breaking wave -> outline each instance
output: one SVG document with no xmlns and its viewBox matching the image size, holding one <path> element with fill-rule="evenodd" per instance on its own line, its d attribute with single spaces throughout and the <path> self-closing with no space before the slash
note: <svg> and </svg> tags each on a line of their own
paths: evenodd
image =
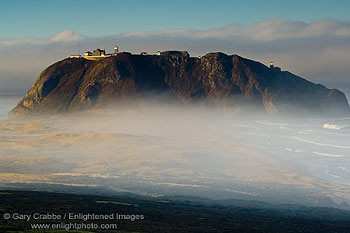
<svg viewBox="0 0 350 233">
<path fill-rule="evenodd" d="M 349 129 L 350 131 L 350 120 L 349 118 L 346 118 L 342 119 L 336 120 L 332 122 L 326 123 L 323 125 L 323 128 L 327 129 L 336 130 L 340 130 Z"/>
</svg>

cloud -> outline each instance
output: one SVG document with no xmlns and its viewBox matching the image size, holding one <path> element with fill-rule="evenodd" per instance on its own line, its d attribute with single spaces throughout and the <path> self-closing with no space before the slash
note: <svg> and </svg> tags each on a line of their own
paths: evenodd
<svg viewBox="0 0 350 233">
<path fill-rule="evenodd" d="M 237 23 L 218 28 L 211 28 L 206 30 L 172 29 L 145 32 L 141 31 L 124 33 L 100 37 L 89 37 L 78 34 L 71 30 L 64 30 L 47 39 L 29 38 L 23 38 L 14 40 L 0 41 L 0 53 L 8 55 L 0 57 L 0 87 L 7 86 L 22 86 L 28 89 L 43 68 L 70 55 L 99 47 L 111 52 L 114 45 L 118 45 L 122 51 L 129 51 L 135 53 L 142 51 L 153 53 L 159 50 L 188 50 L 192 56 L 196 56 L 215 51 L 220 51 L 230 54 L 236 54 L 268 64 L 272 60 L 284 70 L 288 70 L 312 81 L 325 84 L 331 87 L 342 88 L 346 86 L 350 87 L 350 71 L 347 67 L 350 67 L 350 22 L 331 19 L 326 19 L 308 23 L 300 21 L 287 21 L 280 19 L 272 19 L 249 25 L 245 25 Z M 79 42 L 81 51 L 80 52 L 77 43 Z"/>
<path fill-rule="evenodd" d="M 277 18 L 246 26 L 239 24 L 231 24 L 225 27 L 203 30 L 188 30 L 184 29 L 168 30 L 164 30 L 152 32 L 131 32 L 120 34 L 124 37 L 145 37 L 165 35 L 169 37 L 186 37 L 196 39 L 214 38 L 221 39 L 226 39 L 235 38 L 246 39 L 256 41 L 270 41 L 282 39 L 286 39 L 307 38 L 323 36 L 343 36 L 350 37 L 350 22 L 344 22 L 331 19 L 320 20 L 309 24 L 299 21 L 285 21 Z"/>
<path fill-rule="evenodd" d="M 256 40 L 269 41 L 283 39 L 290 39 L 311 38 L 323 36 L 350 36 L 349 28 L 350 24 L 349 22 L 342 22 L 332 19 L 323 20 L 314 22 L 310 24 L 305 23 L 300 21 L 283 21 L 280 19 L 273 19 L 256 24 L 243 30 L 243 34 L 248 38 Z"/>
<path fill-rule="evenodd" d="M 62 42 L 60 41 L 68 42 L 72 41 L 81 40 L 85 38 L 85 37 L 81 35 L 76 33 L 72 30 L 63 30 L 65 31 L 60 32 L 53 36 L 48 40 L 51 42 Z"/>
<path fill-rule="evenodd" d="M 32 45 L 43 45 L 48 44 L 54 42 L 70 42 L 84 39 L 88 37 L 86 37 L 80 34 L 75 33 L 73 30 L 65 30 L 58 33 L 47 39 L 40 39 L 31 37 L 27 37 L 18 39 L 10 40 L 6 40 L 0 41 L 0 46 L 15 46 L 23 44 Z"/>
</svg>

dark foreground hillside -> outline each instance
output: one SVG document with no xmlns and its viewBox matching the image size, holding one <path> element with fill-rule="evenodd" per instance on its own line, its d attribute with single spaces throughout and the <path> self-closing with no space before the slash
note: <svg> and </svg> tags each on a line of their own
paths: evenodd
<svg viewBox="0 0 350 233">
<path fill-rule="evenodd" d="M 350 226 L 350 212 L 336 209 L 281 205 L 272 205 L 264 203 L 234 200 L 218 203 L 211 200 L 198 198 L 174 197 L 153 198 L 137 196 L 125 196 L 113 197 L 39 192 L 17 191 L 0 191 L 0 232 L 163 232 L 289 232 L 349 232 Z M 99 227 L 111 228 L 107 230 L 96 229 L 83 231 L 51 230 L 30 230 L 34 226 L 57 226 L 65 226 L 69 224 L 79 226 L 93 224 Z M 110 220 L 97 220 L 98 216 L 109 216 Z M 32 216 L 27 222 L 26 215 Z M 84 218 L 91 218 L 84 222 Z M 110 229 L 115 226 L 118 229 Z M 23 218 L 16 220 L 12 218 Z"/>
</svg>

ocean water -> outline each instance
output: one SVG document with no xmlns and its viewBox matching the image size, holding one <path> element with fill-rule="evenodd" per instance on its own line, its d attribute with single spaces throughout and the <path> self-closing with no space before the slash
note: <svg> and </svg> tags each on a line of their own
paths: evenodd
<svg viewBox="0 0 350 233">
<path fill-rule="evenodd" d="M 350 100 L 350 88 L 344 88 L 340 90 L 345 94 L 345 95 L 348 101 Z"/>
<path fill-rule="evenodd" d="M 288 120 L 264 120 L 253 122 L 248 122 L 243 125 L 232 122 L 236 130 L 226 130 L 222 126 L 221 130 L 218 122 L 216 129 L 221 134 L 226 136 L 226 138 L 232 138 L 235 131 L 242 131 L 238 139 L 242 144 L 246 144 L 286 161 L 299 167 L 310 176 L 316 178 L 341 184 L 350 185 L 350 116 L 349 118 L 329 119 L 316 119 Z"/>
<path fill-rule="evenodd" d="M 16 106 L 17 102 L 23 97 L 25 92 L 21 91 L 22 90 L 6 91 L 1 91 L 0 89 L 0 120 L 7 120 L 8 118 L 8 112 L 11 111 L 12 108 Z"/>
</svg>

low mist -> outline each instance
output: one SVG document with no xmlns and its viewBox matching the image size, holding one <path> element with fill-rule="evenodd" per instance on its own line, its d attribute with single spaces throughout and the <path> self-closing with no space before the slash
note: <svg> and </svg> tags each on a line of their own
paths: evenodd
<svg viewBox="0 0 350 233">
<path fill-rule="evenodd" d="M 184 105 L 144 99 L 136 101 L 127 101 L 109 108 L 97 108 L 83 112 L 58 115 L 21 121 L 0 121 L 0 128 L 0 174 L 3 185 L 11 183 L 32 183 L 61 184 L 75 186 L 106 187 L 116 191 L 124 191 L 153 196 L 168 195 L 184 195 L 208 197 L 215 199 L 229 199 L 233 198 L 265 201 L 277 203 L 290 203 L 323 206 L 335 206 L 339 203 L 350 200 L 349 192 L 350 168 L 350 146 L 348 140 L 350 133 L 346 125 L 350 123 L 350 118 L 343 118 L 341 123 L 344 127 L 329 127 L 338 124 L 339 119 L 291 119 L 269 116 L 258 111 L 246 113 L 231 111 L 209 107 L 201 104 Z"/>
</svg>

